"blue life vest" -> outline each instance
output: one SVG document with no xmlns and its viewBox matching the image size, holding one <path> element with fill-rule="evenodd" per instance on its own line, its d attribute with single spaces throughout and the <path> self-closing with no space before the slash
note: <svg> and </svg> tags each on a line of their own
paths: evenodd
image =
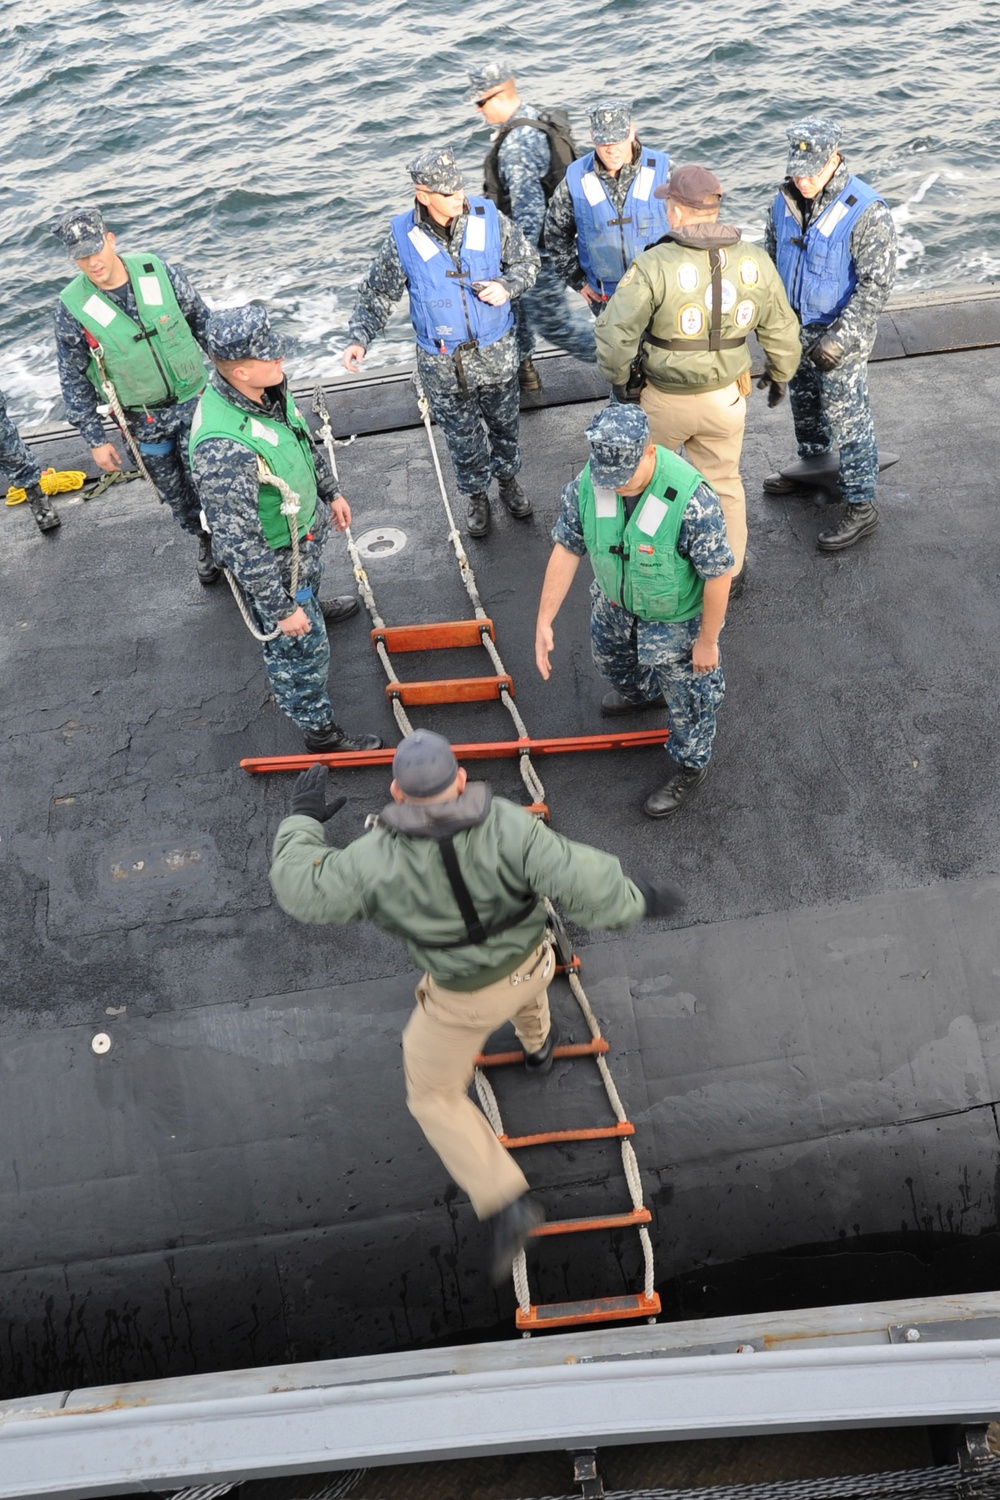
<svg viewBox="0 0 1000 1500">
<path fill-rule="evenodd" d="M 812 219 L 803 234 L 801 225 L 789 206 L 783 191 L 779 191 L 774 204 L 773 216 L 776 239 L 776 265 L 791 305 L 804 326 L 815 324 L 828 325 L 837 319 L 854 292 L 857 280 L 850 244 L 850 235 L 860 215 L 871 203 L 885 200 L 869 185 L 852 174 L 838 197 L 820 214 Z"/>
<path fill-rule="evenodd" d="M 427 352 L 452 354 L 459 347 L 475 339 L 481 347 L 496 343 L 514 324 L 510 300 L 497 308 L 481 301 L 472 289 L 472 282 L 496 280 L 501 274 L 501 237 L 497 207 L 489 200 L 470 196 L 468 217 L 463 240 L 460 271 L 440 240 L 421 226 L 414 209 L 393 217 L 391 227 L 408 285 L 411 319 L 419 346 Z"/>
<path fill-rule="evenodd" d="M 610 297 L 630 264 L 640 252 L 669 232 L 665 201 L 653 197 L 653 189 L 668 182 L 670 161 L 668 153 L 642 149 L 639 169 L 630 183 L 620 215 L 607 194 L 604 183 L 595 169 L 595 155 L 593 151 L 569 165 L 566 172 L 566 181 L 573 205 L 577 234 L 578 258 L 591 290 Z"/>
</svg>

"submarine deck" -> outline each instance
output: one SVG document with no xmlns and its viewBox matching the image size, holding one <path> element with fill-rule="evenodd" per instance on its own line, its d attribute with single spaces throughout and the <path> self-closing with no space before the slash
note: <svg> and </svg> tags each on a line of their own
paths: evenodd
<svg viewBox="0 0 1000 1500">
<path fill-rule="evenodd" d="M 5 776 L 0 801 L 7 985 L 0 1006 L 3 1135 L 0 1389 L 4 1396 L 408 1348 L 512 1332 L 513 1293 L 485 1285 L 483 1234 L 404 1110 L 399 1044 L 415 977 L 401 948 L 373 928 L 304 929 L 279 912 L 266 883 L 270 839 L 288 804 L 289 776 L 248 777 L 240 757 L 299 752 L 299 736 L 271 704 L 258 653 L 225 589 L 196 583 L 192 547 L 138 482 L 86 502 L 61 497 L 62 530 L 42 538 L 22 510 L 6 511 L 2 577 Z M 813 550 L 824 508 L 819 498 L 765 499 L 759 480 L 793 452 L 788 412 L 751 401 L 743 463 L 750 519 L 751 580 L 722 637 L 727 687 L 710 777 L 678 818 L 651 824 L 640 803 L 666 773 L 658 748 L 540 761 L 555 828 L 615 852 L 627 869 L 677 881 L 689 896 L 682 915 L 620 936 L 575 931 L 586 988 L 610 1042 L 612 1071 L 633 1122 L 668 1319 L 911 1294 L 980 1291 L 995 1284 L 1000 1026 L 997 1018 L 1000 798 L 998 783 L 996 425 L 980 422 L 1000 383 L 993 347 L 909 354 L 898 314 L 870 376 L 879 441 L 903 456 L 881 481 L 879 532 L 839 558 Z M 556 623 L 556 675 L 545 685 L 533 669 L 533 620 L 560 489 L 585 460 L 586 390 L 553 359 L 550 385 L 570 403 L 523 412 L 524 483 L 536 506 L 527 524 L 499 514 L 490 539 L 466 547 L 531 735 L 579 735 L 601 730 L 582 576 Z M 357 535 L 395 526 L 406 545 L 365 562 L 387 623 L 467 615 L 424 434 L 397 416 L 338 455 Z M 535 1149 L 526 1166 L 552 1216 L 626 1207 L 616 1146 Z M 397 737 L 363 616 L 334 629 L 334 707 L 345 725 Z M 547 1300 L 636 1289 L 634 1235 L 541 1255 L 537 1281 Z M 601 1107 L 592 1070 L 560 1062 L 546 1084 L 511 1079 L 503 1108 L 516 1128 L 575 1126 Z M 510 738 L 510 721 L 496 704 L 417 710 L 410 717 L 464 741 Z M 386 797 L 384 769 L 333 773 L 348 802 L 327 835 L 346 842 Z M 997 302 L 987 299 L 953 308 L 964 342 L 996 342 Z M 364 387 L 331 396 L 335 431 L 354 431 L 383 398 Z M 326 595 L 352 588 L 347 554 L 337 538 L 328 547 Z M 524 801 L 514 761 L 473 767 L 501 793 Z M 565 1033 L 583 1039 L 574 1001 L 558 987 L 553 1000 Z M 79 446 L 51 436 L 44 457 L 76 468 Z"/>
</svg>

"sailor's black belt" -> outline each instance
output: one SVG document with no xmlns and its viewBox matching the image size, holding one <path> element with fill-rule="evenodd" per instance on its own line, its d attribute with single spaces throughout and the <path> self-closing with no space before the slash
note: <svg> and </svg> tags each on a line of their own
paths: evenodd
<svg viewBox="0 0 1000 1500">
<path fill-rule="evenodd" d="M 152 403 L 148 403 L 136 408 L 123 407 L 126 416 L 130 417 L 141 418 L 146 412 L 153 411 L 167 410 L 177 405 L 177 402 L 170 400 Z"/>
<path fill-rule="evenodd" d="M 742 347 L 746 342 L 746 336 L 713 340 L 709 338 L 694 339 L 690 338 L 682 338 L 662 339 L 647 332 L 643 336 L 643 341 L 671 352 L 682 352 L 688 350 L 718 350 Z"/>
</svg>

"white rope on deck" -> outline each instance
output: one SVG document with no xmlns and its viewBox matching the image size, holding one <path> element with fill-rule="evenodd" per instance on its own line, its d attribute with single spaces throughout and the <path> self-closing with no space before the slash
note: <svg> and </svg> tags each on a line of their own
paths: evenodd
<svg viewBox="0 0 1000 1500">
<path fill-rule="evenodd" d="M 291 568 L 290 591 L 293 601 L 298 590 L 299 564 L 299 544 L 297 516 L 301 507 L 300 496 L 281 478 L 270 471 L 262 458 L 258 454 L 257 461 L 258 481 L 277 488 L 282 497 L 280 511 L 288 520 L 291 548 Z M 276 639 L 282 633 L 279 624 L 267 635 L 259 632 L 239 582 L 228 567 L 223 567 L 223 571 L 245 624 L 255 639 L 263 643 Z"/>
<path fill-rule="evenodd" d="M 428 400 L 414 372 L 418 406 L 428 439 L 448 528 L 448 538 L 454 550 L 462 579 L 478 621 L 488 619 L 452 510 L 433 433 Z M 376 631 L 387 629 L 379 613 L 369 579 L 349 527 L 345 533 L 359 590 Z M 474 1083 L 481 1108 L 498 1138 L 506 1133 L 494 1088 L 481 1068 L 475 1068 Z M 644 1207 L 639 1164 L 629 1139 L 621 1141 L 623 1169 L 634 1210 Z M 594 1041 L 603 1038 L 600 1026 L 576 970 L 569 969 L 566 976 Z M 626 1123 L 628 1118 L 604 1055 L 596 1054 L 594 1058 L 616 1121 Z M 338 478 L 327 406 L 321 385 L 314 394 L 313 408 L 321 418 L 319 435 L 324 444 L 334 477 Z M 521 777 L 534 803 L 545 803 L 545 789 L 526 747 L 518 756 Z M 531 1302 L 524 1251 L 516 1255 L 511 1272 L 521 1313 L 530 1314 Z M 652 1242 L 646 1226 L 638 1230 L 643 1251 L 645 1296 L 651 1297 L 655 1286 Z M 500 697 L 513 722 L 519 739 L 531 739 L 526 725 L 507 687 L 500 687 Z M 482 643 L 490 656 L 497 676 L 509 677 L 500 654 L 486 627 L 480 632 Z M 381 641 L 375 645 L 390 685 L 399 683 L 389 652 Z M 404 737 L 414 731 L 398 697 L 392 696 L 393 711 Z M 543 902 L 553 923 L 559 920 L 548 897 Z"/>
</svg>

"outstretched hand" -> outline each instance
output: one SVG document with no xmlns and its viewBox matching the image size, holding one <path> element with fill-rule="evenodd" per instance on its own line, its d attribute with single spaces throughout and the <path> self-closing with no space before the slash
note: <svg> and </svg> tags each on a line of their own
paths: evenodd
<svg viewBox="0 0 1000 1500">
<path fill-rule="evenodd" d="M 316 763 L 300 774 L 296 780 L 290 807 L 291 814 L 310 817 L 324 824 L 346 804 L 346 797 L 342 795 L 336 797 L 327 805 L 326 796 L 329 772 L 327 765 Z"/>
</svg>

